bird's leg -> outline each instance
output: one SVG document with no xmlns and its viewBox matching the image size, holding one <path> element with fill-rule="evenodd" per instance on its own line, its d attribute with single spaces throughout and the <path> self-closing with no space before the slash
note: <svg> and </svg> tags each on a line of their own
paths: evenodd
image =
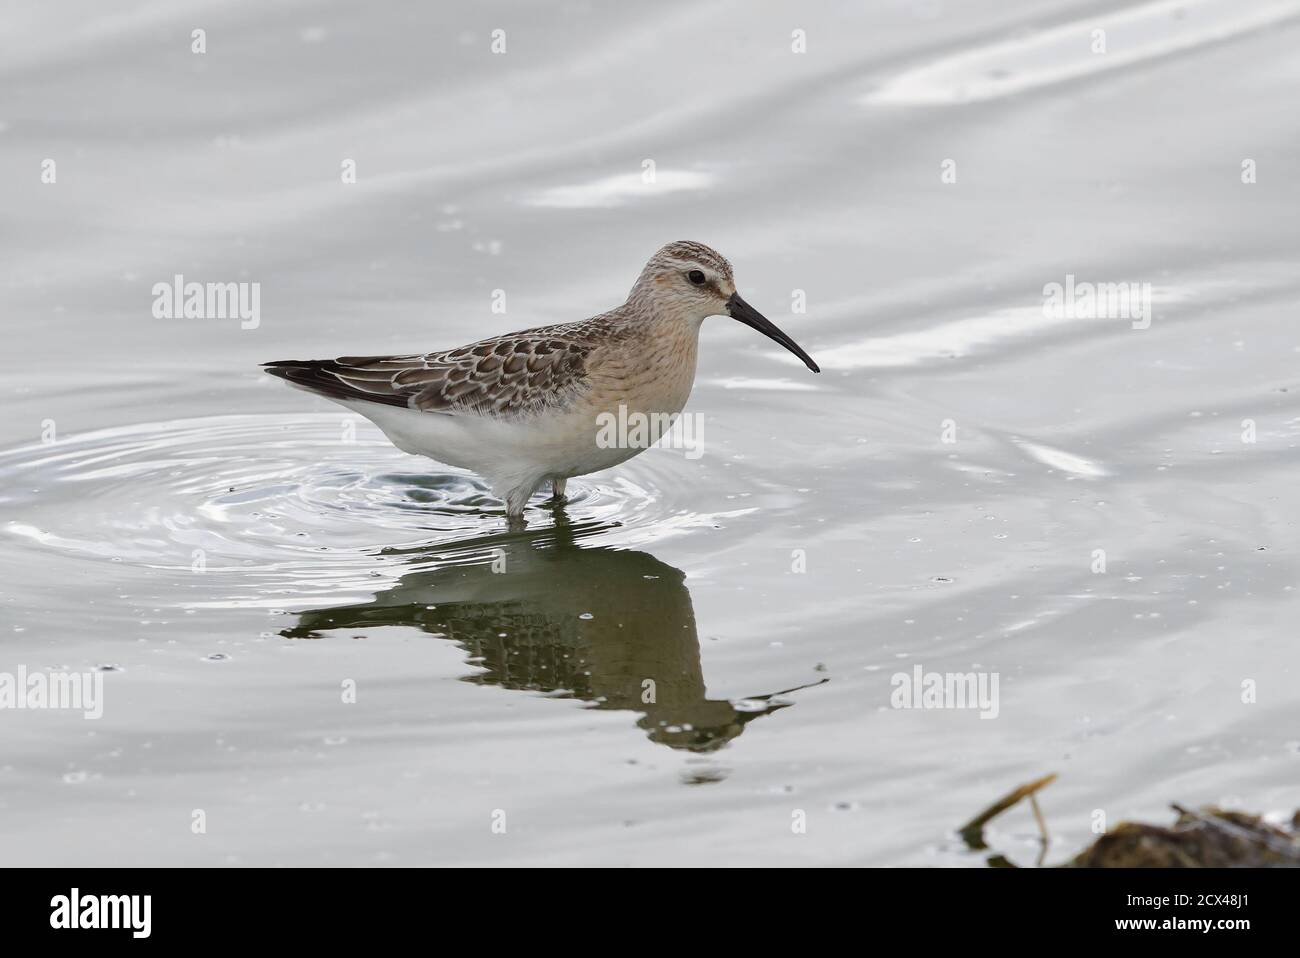
<svg viewBox="0 0 1300 958">
<path fill-rule="evenodd" d="M 552 481 L 552 499 L 556 502 L 562 502 L 565 498 L 565 491 L 567 479 L 563 478 L 554 478 Z"/>
<path fill-rule="evenodd" d="M 524 524 L 523 513 L 531 496 L 541 484 L 542 480 L 534 482 L 527 482 L 509 489 L 504 496 L 508 523 L 512 528 L 522 528 Z"/>
</svg>

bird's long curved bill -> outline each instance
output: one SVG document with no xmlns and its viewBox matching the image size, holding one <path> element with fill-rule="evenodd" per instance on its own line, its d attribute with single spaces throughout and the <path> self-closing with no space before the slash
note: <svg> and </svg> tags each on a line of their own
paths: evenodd
<svg viewBox="0 0 1300 958">
<path fill-rule="evenodd" d="M 728 310 L 731 317 L 752 328 L 780 344 L 798 357 L 815 373 L 820 373 L 819 366 L 796 342 L 769 320 L 751 306 L 737 294 L 732 294 L 727 301 Z"/>
</svg>

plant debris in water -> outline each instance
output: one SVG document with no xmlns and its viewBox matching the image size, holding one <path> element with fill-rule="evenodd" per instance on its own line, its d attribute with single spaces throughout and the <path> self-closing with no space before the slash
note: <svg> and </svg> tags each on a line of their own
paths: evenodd
<svg viewBox="0 0 1300 958">
<path fill-rule="evenodd" d="M 1102 836 L 1068 863 L 1068 867 L 1107 868 L 1154 867 L 1167 868 L 1198 868 L 1300 866 L 1300 835 L 1295 831 L 1300 812 L 1292 819 L 1290 831 L 1271 825 L 1260 816 L 1211 806 L 1190 810 L 1174 805 L 1179 817 L 1171 827 L 1124 821 Z"/>
<path fill-rule="evenodd" d="M 1293 816 L 1288 829 L 1266 822 L 1262 816 L 1210 806 L 1193 810 L 1177 805 L 1171 806 L 1179 815 L 1171 826 L 1124 821 L 1095 840 L 1091 845 L 1060 867 L 1099 868 L 1165 868 L 1300 867 L 1300 810 Z M 994 818 L 1028 798 L 1040 829 L 1042 848 L 1037 864 L 1041 866 L 1050 840 L 1035 794 L 1058 777 L 1053 773 L 1016 788 L 960 828 L 958 832 L 971 850 L 983 851 L 990 849 L 984 839 L 984 827 Z M 990 867 L 1018 867 L 1003 855 L 995 853 L 987 859 Z"/>
</svg>

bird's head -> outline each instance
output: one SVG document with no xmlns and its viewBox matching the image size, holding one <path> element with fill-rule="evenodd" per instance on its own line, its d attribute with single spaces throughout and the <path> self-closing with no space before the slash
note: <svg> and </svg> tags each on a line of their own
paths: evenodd
<svg viewBox="0 0 1300 958">
<path fill-rule="evenodd" d="M 688 241 L 677 241 L 664 246 L 651 257 L 631 291 L 628 301 L 646 306 L 659 315 L 677 317 L 688 322 L 701 323 L 707 316 L 720 315 L 728 316 L 760 332 L 782 345 L 797 356 L 814 372 L 820 372 L 819 367 L 797 343 L 741 298 L 736 290 L 731 264 L 719 253 L 704 244 Z"/>
</svg>

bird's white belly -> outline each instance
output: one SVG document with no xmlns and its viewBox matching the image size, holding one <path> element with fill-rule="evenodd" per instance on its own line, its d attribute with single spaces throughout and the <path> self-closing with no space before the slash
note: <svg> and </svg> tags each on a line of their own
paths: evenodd
<svg viewBox="0 0 1300 958">
<path fill-rule="evenodd" d="M 477 472 L 495 486 L 551 478 L 567 478 L 601 470 L 620 464 L 644 449 L 619 444 L 603 445 L 595 414 L 590 409 L 511 420 L 471 415 L 453 415 L 425 412 L 368 402 L 344 403 L 376 424 L 399 450 Z"/>
</svg>

